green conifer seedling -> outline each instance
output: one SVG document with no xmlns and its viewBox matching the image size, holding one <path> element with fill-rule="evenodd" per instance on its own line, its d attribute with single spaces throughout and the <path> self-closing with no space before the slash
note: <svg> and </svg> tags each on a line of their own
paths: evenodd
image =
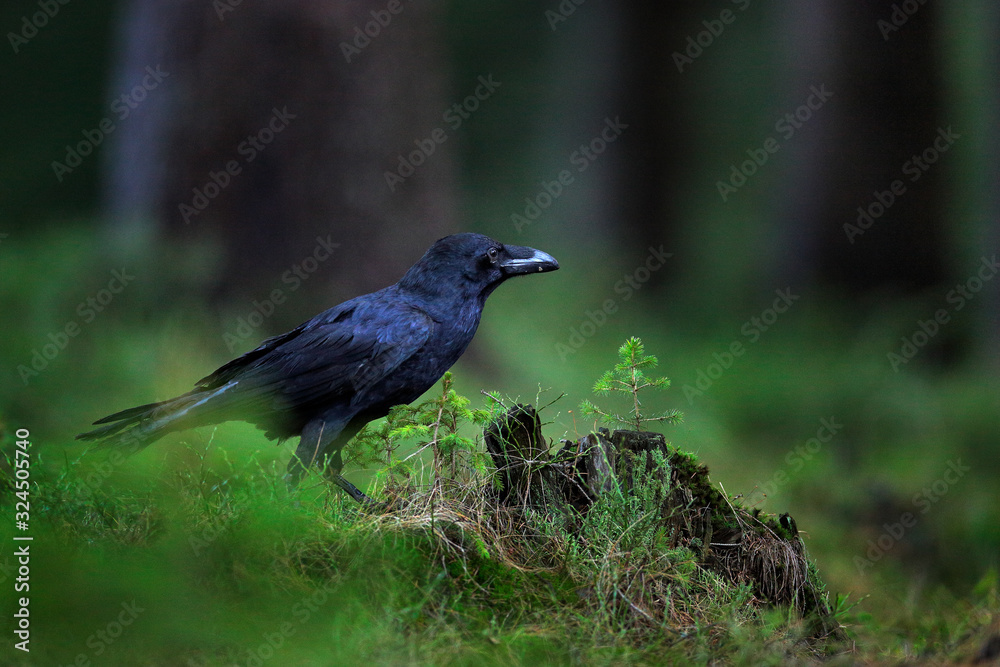
<svg viewBox="0 0 1000 667">
<path fill-rule="evenodd" d="M 642 341 L 636 337 L 631 337 L 618 349 L 619 361 L 612 370 L 607 371 L 598 379 L 593 388 L 595 394 L 605 396 L 617 391 L 631 396 L 632 408 L 630 414 L 623 415 L 606 411 L 588 400 L 582 401 L 580 405 L 581 412 L 585 416 L 599 417 L 602 422 L 609 425 L 621 424 L 642 432 L 644 424 L 651 422 L 664 422 L 675 424 L 682 422 L 683 414 L 676 410 L 670 410 L 659 415 L 645 416 L 641 411 L 640 391 L 650 388 L 665 389 L 671 385 L 667 377 L 648 378 L 644 372 L 654 369 L 658 364 L 658 359 L 652 355 L 646 355 Z"/>
</svg>

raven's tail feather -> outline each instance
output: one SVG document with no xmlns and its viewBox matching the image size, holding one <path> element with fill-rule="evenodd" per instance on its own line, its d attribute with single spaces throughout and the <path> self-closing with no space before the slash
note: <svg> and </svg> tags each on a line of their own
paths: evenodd
<svg viewBox="0 0 1000 667">
<path fill-rule="evenodd" d="M 94 425 L 103 424 L 100 428 L 76 435 L 76 439 L 86 441 L 102 441 L 101 446 L 129 446 L 135 451 L 143 448 L 168 432 L 164 427 L 165 421 L 173 411 L 171 405 L 179 399 L 144 405 L 119 412 L 96 421 Z"/>
<path fill-rule="evenodd" d="M 117 412 L 102 418 L 94 422 L 94 425 L 104 424 L 108 424 L 112 422 L 120 422 L 124 420 L 132 420 L 137 417 L 141 418 L 150 414 L 155 409 L 168 404 L 173 401 L 160 401 L 131 408 Z"/>
<path fill-rule="evenodd" d="M 205 410 L 195 410 L 230 387 L 231 383 L 211 391 L 197 390 L 166 401 L 152 403 L 127 409 L 102 418 L 94 422 L 99 428 L 77 435 L 76 439 L 86 441 L 103 441 L 103 446 L 127 446 L 136 451 L 145 447 L 170 432 L 202 425 L 211 421 L 205 419 Z"/>
</svg>

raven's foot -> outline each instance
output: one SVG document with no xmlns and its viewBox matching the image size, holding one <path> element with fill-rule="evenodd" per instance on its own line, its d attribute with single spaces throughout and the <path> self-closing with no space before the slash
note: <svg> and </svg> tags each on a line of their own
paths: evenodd
<svg viewBox="0 0 1000 667">
<path fill-rule="evenodd" d="M 325 476 L 349 495 L 356 501 L 360 503 L 367 509 L 378 509 L 383 508 L 384 504 L 374 500 L 365 494 L 350 482 L 337 472 L 328 471 Z"/>
<path fill-rule="evenodd" d="M 368 509 L 376 509 L 384 507 L 384 503 L 379 503 L 365 494 L 341 475 L 338 470 L 331 465 L 324 471 L 324 477 L 335 484 L 355 500 L 360 503 Z M 289 492 L 293 492 L 306 473 L 306 467 L 301 464 L 296 457 L 289 464 L 288 470 L 284 479 Z"/>
</svg>

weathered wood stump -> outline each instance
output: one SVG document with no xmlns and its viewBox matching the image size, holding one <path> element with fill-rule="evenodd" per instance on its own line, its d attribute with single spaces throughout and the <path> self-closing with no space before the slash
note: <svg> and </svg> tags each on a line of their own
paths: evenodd
<svg viewBox="0 0 1000 667">
<path fill-rule="evenodd" d="M 669 540 L 669 548 L 685 547 L 697 554 L 700 565 L 734 582 L 751 584 L 757 597 L 775 604 L 791 605 L 804 615 L 812 613 L 817 620 L 816 634 L 829 634 L 838 628 L 807 559 L 793 520 L 786 514 L 779 518 L 739 506 L 711 483 L 707 468 L 692 456 L 670 448 L 661 433 L 602 429 L 573 441 L 566 440 L 553 455 L 543 436 L 539 417 L 532 406 L 518 404 L 484 431 L 485 442 L 502 482 L 497 501 L 507 507 L 565 516 L 572 530 L 604 494 L 619 494 L 626 498 L 642 490 L 648 495 L 652 488 L 660 508 L 659 519 Z"/>
</svg>

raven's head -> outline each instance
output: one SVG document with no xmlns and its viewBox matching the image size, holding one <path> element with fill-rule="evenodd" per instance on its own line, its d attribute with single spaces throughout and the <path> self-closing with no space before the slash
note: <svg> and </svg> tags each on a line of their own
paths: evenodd
<svg viewBox="0 0 1000 667">
<path fill-rule="evenodd" d="M 480 234 L 463 233 L 445 237 L 434 243 L 421 259 L 408 271 L 399 284 L 402 289 L 427 293 L 444 293 L 474 295 L 484 299 L 500 284 L 507 279 L 516 276 L 558 270 L 559 263 L 549 254 L 529 247 L 506 245 Z"/>
</svg>

